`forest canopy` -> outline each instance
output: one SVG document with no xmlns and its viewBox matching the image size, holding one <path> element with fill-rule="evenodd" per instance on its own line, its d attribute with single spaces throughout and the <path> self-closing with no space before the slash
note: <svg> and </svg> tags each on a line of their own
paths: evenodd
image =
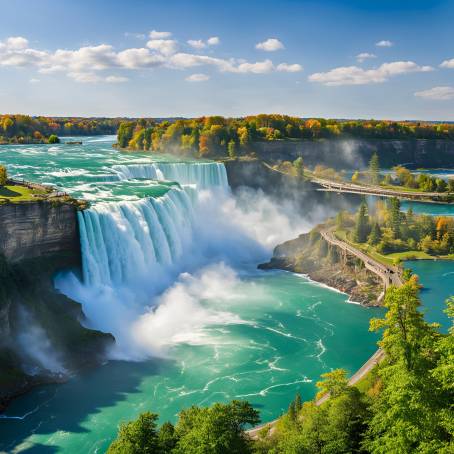
<svg viewBox="0 0 454 454">
<path fill-rule="evenodd" d="M 46 117 L 40 116 L 36 117 L 25 115 L 0 115 L 0 144 L 17 143 L 47 143 L 50 136 L 116 134 L 119 124 L 125 119 L 116 118 L 112 119 L 106 118 L 57 117 Z"/>
<path fill-rule="evenodd" d="M 173 122 L 167 121 L 160 122 L 143 119 L 136 121 L 122 123 L 118 131 L 118 147 L 136 150 L 159 151 L 172 149 L 179 152 L 207 156 L 221 155 L 233 157 L 238 150 L 247 151 L 249 143 L 256 141 L 264 141 L 335 138 L 396 139 L 454 139 L 454 124 L 442 123 L 372 120 L 341 120 L 317 118 L 310 119 L 274 114 L 262 114 L 241 118 L 227 118 L 220 116 L 212 116 L 193 119 L 180 119 Z"/>
</svg>

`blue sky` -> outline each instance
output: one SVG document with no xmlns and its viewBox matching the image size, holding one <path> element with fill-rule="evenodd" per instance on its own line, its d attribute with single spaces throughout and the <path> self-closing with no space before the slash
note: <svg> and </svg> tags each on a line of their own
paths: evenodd
<svg viewBox="0 0 454 454">
<path fill-rule="evenodd" d="M 195 116 L 215 114 L 238 116 L 263 112 L 322 117 L 454 120 L 454 1 L 447 1 L 276 0 L 215 2 L 211 1 L 93 0 L 23 0 L 1 1 L 2 23 L 0 31 L 0 104 L 2 112 L 54 115 L 113 116 Z"/>
</svg>

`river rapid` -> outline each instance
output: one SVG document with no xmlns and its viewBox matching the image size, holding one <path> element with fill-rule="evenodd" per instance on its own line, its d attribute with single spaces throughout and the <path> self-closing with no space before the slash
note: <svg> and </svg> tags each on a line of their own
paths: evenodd
<svg viewBox="0 0 454 454">
<path fill-rule="evenodd" d="M 70 271 L 60 272 L 55 281 L 57 288 L 83 304 L 89 326 L 114 333 L 118 344 L 104 365 L 71 378 L 66 384 L 41 387 L 14 401 L 0 420 L 0 452 L 71 453 L 103 453 L 115 436 L 119 422 L 132 419 L 145 410 L 159 413 L 161 421 L 175 421 L 178 411 L 191 405 L 205 405 L 237 399 L 248 399 L 260 412 L 263 421 L 270 421 L 282 413 L 298 391 L 305 400 L 313 397 L 320 374 L 341 366 L 353 374 L 376 349 L 377 335 L 368 331 L 369 318 L 383 315 L 383 309 L 368 309 L 349 303 L 346 295 L 312 282 L 304 276 L 278 271 L 258 271 L 255 265 L 269 258 L 275 245 L 306 231 L 332 213 L 326 208 L 302 214 L 284 201 L 277 203 L 261 192 L 246 190 L 231 194 L 223 164 L 178 159 L 173 156 L 118 152 L 111 147 L 114 137 L 82 137 L 83 145 L 25 145 L 4 147 L 0 152 L 0 161 L 6 164 L 11 175 L 31 181 L 53 184 L 73 195 L 91 201 L 91 207 L 79 215 L 83 268 L 82 276 Z M 410 264 L 426 286 L 422 294 L 430 320 L 448 323 L 441 313 L 444 299 L 452 288 L 449 277 L 454 271 L 453 262 L 419 263 Z"/>
</svg>

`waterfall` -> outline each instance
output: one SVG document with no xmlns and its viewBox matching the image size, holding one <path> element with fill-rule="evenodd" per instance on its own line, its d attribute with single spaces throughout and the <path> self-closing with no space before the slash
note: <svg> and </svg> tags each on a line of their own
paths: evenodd
<svg viewBox="0 0 454 454">
<path fill-rule="evenodd" d="M 124 201 L 116 203 L 101 202 L 90 208 L 78 213 L 82 256 L 82 263 L 84 283 L 91 286 L 106 285 L 115 286 L 149 276 L 151 278 L 156 267 L 166 267 L 174 263 L 182 256 L 185 246 L 190 240 L 192 234 L 193 202 L 185 189 L 174 187 L 163 196 L 158 198 L 148 198 L 135 201 Z"/>
<path fill-rule="evenodd" d="M 215 186 L 228 187 L 227 176 L 225 166 L 221 163 L 210 162 L 208 163 L 181 162 L 177 163 L 161 162 L 157 163 L 124 165 L 114 165 L 112 169 L 122 180 L 127 179 L 146 179 L 176 181 L 181 184 L 196 184 L 198 188 L 206 189 Z"/>
<path fill-rule="evenodd" d="M 122 180 L 131 179 L 155 179 L 175 181 L 184 186 L 172 186 L 165 195 L 155 198 L 145 198 L 133 201 L 107 202 L 98 202 L 91 207 L 78 213 L 82 257 L 83 279 L 85 285 L 97 287 L 104 285 L 113 287 L 130 284 L 139 280 L 153 279 L 153 273 L 178 263 L 191 239 L 193 231 L 194 208 L 198 197 L 198 189 L 212 188 L 224 191 L 228 186 L 225 165 L 218 163 L 152 163 L 150 164 L 116 165 L 112 167 Z"/>
</svg>

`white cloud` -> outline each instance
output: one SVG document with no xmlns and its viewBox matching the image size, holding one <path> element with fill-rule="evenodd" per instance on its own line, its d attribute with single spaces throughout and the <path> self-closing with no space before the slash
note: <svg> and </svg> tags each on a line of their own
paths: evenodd
<svg viewBox="0 0 454 454">
<path fill-rule="evenodd" d="M 378 41 L 375 45 L 378 47 L 391 47 L 395 44 L 394 43 L 388 40 L 380 40 L 382 41 Z"/>
<path fill-rule="evenodd" d="M 157 39 L 153 39 L 147 42 L 147 47 L 160 53 L 166 56 L 172 55 L 172 54 L 176 53 L 178 49 L 178 45 L 177 41 L 173 40 Z"/>
<path fill-rule="evenodd" d="M 39 83 L 40 81 L 39 79 L 35 78 L 31 78 L 29 81 L 29 83 L 34 84 Z"/>
<path fill-rule="evenodd" d="M 452 59 L 446 60 L 441 63 L 440 66 L 442 68 L 454 69 L 454 58 Z"/>
<path fill-rule="evenodd" d="M 365 52 L 361 53 L 356 56 L 356 60 L 361 63 L 368 59 L 371 59 L 376 58 L 376 55 L 371 53 L 370 53 Z"/>
<path fill-rule="evenodd" d="M 246 73 L 263 74 L 273 71 L 274 66 L 271 60 L 268 59 L 261 62 L 250 63 L 248 62 L 242 63 L 232 70 L 232 72 Z"/>
<path fill-rule="evenodd" d="M 188 40 L 187 43 L 192 47 L 196 49 L 202 49 L 207 47 L 207 44 L 202 40 Z"/>
<path fill-rule="evenodd" d="M 191 39 L 186 42 L 192 47 L 199 50 L 202 49 L 206 48 L 210 46 L 217 45 L 220 43 L 220 39 L 217 37 L 211 37 L 204 41 L 201 39 L 195 40 Z"/>
<path fill-rule="evenodd" d="M 395 61 L 397 62 L 385 63 L 375 69 L 365 70 L 357 66 L 341 67 L 335 68 L 327 72 L 315 73 L 309 76 L 309 81 L 321 83 L 329 86 L 352 85 L 361 85 L 377 83 L 381 83 L 387 81 L 390 77 L 402 74 L 420 72 L 426 72 L 434 70 L 429 66 L 420 66 L 411 61 Z"/>
<path fill-rule="evenodd" d="M 164 31 L 160 31 L 152 30 L 149 34 L 150 39 L 161 39 L 168 38 L 172 36 L 172 33 L 170 32 Z"/>
<path fill-rule="evenodd" d="M 187 77 L 185 80 L 191 82 L 201 82 L 209 80 L 211 78 L 207 75 L 202 73 L 196 73 Z"/>
<path fill-rule="evenodd" d="M 426 99 L 437 100 L 449 100 L 454 99 L 454 87 L 446 86 L 433 87 L 433 88 L 417 92 L 413 95 Z"/>
<path fill-rule="evenodd" d="M 134 69 L 155 67 L 162 66 L 166 60 L 164 56 L 156 54 L 152 54 L 149 49 L 143 48 L 132 48 L 119 52 L 117 55 L 117 62 L 119 66 L 129 69 Z"/>
<path fill-rule="evenodd" d="M 275 38 L 270 38 L 268 39 L 255 45 L 257 49 L 269 52 L 278 51 L 276 50 L 284 49 L 284 46 L 282 42 Z"/>
<path fill-rule="evenodd" d="M 280 72 L 299 72 L 303 70 L 303 67 L 299 64 L 292 64 L 282 63 L 277 65 L 276 70 Z"/>
<path fill-rule="evenodd" d="M 27 39 L 22 37 L 9 37 L 6 41 L 6 45 L 9 49 L 13 49 L 17 50 L 21 49 L 25 49 L 27 48 L 29 43 Z"/>
<path fill-rule="evenodd" d="M 148 41 L 147 47 L 135 48 L 128 48 L 118 51 L 108 44 L 101 44 L 93 46 L 85 46 L 75 50 L 59 49 L 52 52 L 29 48 L 27 39 L 19 37 L 12 37 L 0 42 L 0 66 L 21 67 L 28 67 L 35 68 L 40 74 L 63 73 L 75 81 L 83 83 L 96 83 L 100 82 L 115 83 L 127 81 L 126 77 L 103 75 L 105 71 L 122 69 L 133 70 L 164 67 L 174 69 L 183 69 L 201 66 L 211 66 L 222 72 L 242 74 L 264 74 L 272 72 L 295 72 L 303 70 L 300 64 L 281 63 L 275 66 L 270 59 L 253 62 L 235 58 L 225 59 L 199 54 L 178 52 L 178 41 L 171 39 L 152 39 Z M 214 46 L 220 42 L 218 37 L 211 37 L 204 41 L 206 46 Z M 170 32 L 159 32 L 153 31 L 153 36 L 160 34 Z"/>
<path fill-rule="evenodd" d="M 211 46 L 220 44 L 220 40 L 219 37 L 216 36 L 208 38 L 207 43 L 207 44 Z"/>
</svg>

